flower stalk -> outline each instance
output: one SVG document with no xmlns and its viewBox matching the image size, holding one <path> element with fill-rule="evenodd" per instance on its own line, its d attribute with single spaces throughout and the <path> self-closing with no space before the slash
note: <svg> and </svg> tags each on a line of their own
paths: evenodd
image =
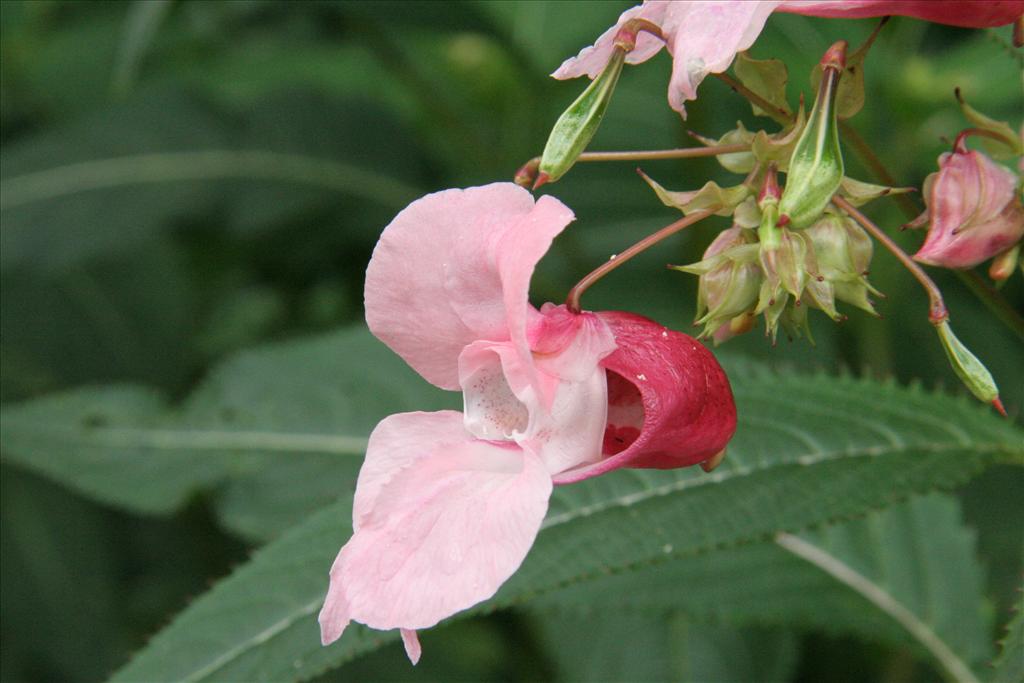
<svg viewBox="0 0 1024 683">
<path fill-rule="evenodd" d="M 584 292 L 606 275 L 627 261 L 670 236 L 712 215 L 714 211 L 705 209 L 694 212 L 642 239 L 619 254 L 613 256 L 607 261 L 603 263 L 582 279 L 572 288 L 567 296 L 566 305 L 570 311 L 577 313 L 581 312 L 580 301 Z"/>
</svg>

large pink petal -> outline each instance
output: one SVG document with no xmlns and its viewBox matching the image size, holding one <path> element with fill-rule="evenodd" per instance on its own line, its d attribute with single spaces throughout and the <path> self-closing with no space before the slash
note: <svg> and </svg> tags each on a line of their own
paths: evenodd
<svg viewBox="0 0 1024 683">
<path fill-rule="evenodd" d="M 1024 12 L 1024 0 L 979 0 L 973 1 L 953 0 L 848 0 L 841 2 L 830 0 L 787 0 L 781 4 L 777 11 L 824 17 L 849 18 L 859 18 L 892 15 L 910 16 L 938 23 L 977 28 L 999 26 L 1011 23 Z"/>
<path fill-rule="evenodd" d="M 765 23 L 779 2 L 750 0 L 743 2 L 696 2 L 684 3 L 688 10 L 676 26 L 666 26 L 668 45 L 673 58 L 673 66 L 668 95 L 670 106 L 685 116 L 684 102 L 697 98 L 696 88 L 709 73 L 721 73 L 728 69 L 737 53 L 750 47 L 764 28 Z"/>
<path fill-rule="evenodd" d="M 410 631 L 431 627 L 443 619 L 491 597 L 521 563 L 532 544 L 546 512 L 552 480 L 537 456 L 512 444 L 502 445 L 472 439 L 464 430 L 458 412 L 400 414 L 385 419 L 372 436 L 367 455 L 369 474 L 360 478 L 359 487 L 370 486 L 372 491 L 357 502 L 358 529 L 340 552 L 332 568 L 330 586 L 320 616 L 322 641 L 326 644 L 337 639 L 352 619 L 377 629 L 401 628 L 410 656 L 419 654 Z M 379 458 L 397 469 L 386 477 L 376 465 Z"/>
<path fill-rule="evenodd" d="M 598 462 L 565 472 L 555 477 L 555 484 L 571 483 L 622 467 L 672 468 L 692 465 L 704 461 L 725 447 L 736 428 L 736 409 L 727 377 L 710 351 L 687 335 L 670 330 L 646 318 L 625 312 L 600 312 L 599 316 L 610 326 L 619 348 L 602 362 L 608 371 L 609 407 L 604 458 Z"/>
<path fill-rule="evenodd" d="M 535 202 L 531 193 L 511 183 L 496 183 L 487 186 L 443 191 L 422 197 L 398 214 L 381 236 L 367 270 L 365 290 L 366 318 L 371 331 L 401 356 L 427 380 L 445 389 L 458 389 L 457 357 L 465 345 L 480 339 L 503 341 L 516 337 L 524 339 L 529 306 L 526 292 L 533 269 L 550 245 L 552 239 L 573 219 L 572 211 L 548 195 Z"/>
</svg>

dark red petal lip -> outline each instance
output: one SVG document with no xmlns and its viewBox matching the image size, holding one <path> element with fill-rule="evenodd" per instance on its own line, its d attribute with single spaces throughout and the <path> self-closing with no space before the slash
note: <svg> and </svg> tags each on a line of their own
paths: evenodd
<svg viewBox="0 0 1024 683">
<path fill-rule="evenodd" d="M 606 448 L 607 457 L 596 463 L 558 474 L 553 478 L 556 484 L 572 483 L 622 467 L 666 469 L 689 466 L 702 462 L 722 450 L 734 434 L 736 427 L 736 409 L 730 385 L 724 371 L 708 349 L 688 335 L 668 329 L 652 320 L 635 314 L 615 311 L 596 314 L 610 326 L 618 348 L 601 362 L 604 367 L 632 384 L 639 392 L 644 411 L 642 428 L 634 441 L 619 452 Z M 609 425 L 609 429 L 615 430 L 622 425 Z"/>
</svg>

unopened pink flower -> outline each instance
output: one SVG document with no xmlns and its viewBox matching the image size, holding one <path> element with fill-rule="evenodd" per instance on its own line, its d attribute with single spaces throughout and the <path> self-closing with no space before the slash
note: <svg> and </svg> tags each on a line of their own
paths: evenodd
<svg viewBox="0 0 1024 683">
<path fill-rule="evenodd" d="M 555 237 L 574 217 L 570 210 L 551 196 L 537 199 L 513 183 L 501 183 L 463 190 L 449 190 L 426 196 L 403 210 L 383 232 L 367 270 L 365 301 L 369 328 L 432 384 L 464 393 L 464 412 L 404 413 L 384 418 L 371 435 L 354 499 L 353 534 L 333 564 L 329 590 L 319 617 L 324 645 L 337 639 L 352 619 L 376 629 L 400 629 L 410 659 L 415 663 L 420 653 L 416 632 L 491 597 L 520 565 L 540 528 L 554 484 L 573 482 L 621 467 L 681 467 L 703 462 L 725 447 L 735 428 L 735 407 L 726 377 L 710 352 L 689 337 L 630 313 L 572 313 L 563 306 L 532 307 L 526 298 L 532 271 Z"/>
<path fill-rule="evenodd" d="M 614 26 L 599 37 L 593 46 L 585 48 L 576 56 L 565 61 L 552 75 L 559 80 L 584 76 L 594 78 L 604 69 L 613 51 L 615 38 L 620 28 L 632 19 L 646 20 L 660 28 L 664 40 L 645 32 L 638 36 L 635 49 L 626 56 L 627 63 L 636 64 L 651 59 L 664 45 L 672 56 L 673 65 L 668 94 L 670 106 L 685 117 L 685 102 L 696 98 L 697 87 L 707 74 L 724 72 L 731 64 L 736 54 L 747 49 L 754 43 L 772 12 L 777 11 L 817 16 L 854 18 L 890 15 L 907 15 L 936 22 L 968 27 L 988 27 L 1011 23 L 1024 12 L 1024 0 L 999 0 L 972 2 L 948 0 L 813 0 L 738 0 L 716 1 L 646 0 L 643 4 L 625 11 Z"/>
<path fill-rule="evenodd" d="M 962 137 L 952 152 L 939 156 L 939 171 L 929 175 L 924 185 L 925 212 L 909 227 L 929 226 L 924 244 L 914 256 L 918 262 L 950 268 L 970 268 L 1013 246 L 1024 236 L 1024 213 L 1019 196 L 1017 176 L 1009 169 L 993 161 L 982 152 L 965 148 Z"/>
</svg>

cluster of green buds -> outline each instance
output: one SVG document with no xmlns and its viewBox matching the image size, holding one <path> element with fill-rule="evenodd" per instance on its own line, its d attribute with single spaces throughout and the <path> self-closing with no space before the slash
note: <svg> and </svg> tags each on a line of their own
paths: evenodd
<svg viewBox="0 0 1024 683">
<path fill-rule="evenodd" d="M 873 249 L 872 240 L 858 223 L 831 202 L 837 194 L 857 206 L 895 190 L 846 178 L 838 134 L 837 95 L 846 64 L 846 43 L 842 40 L 831 47 L 821 59 L 816 98 L 805 125 L 801 110 L 790 128 L 773 137 L 750 134 L 741 127 L 732 137 L 750 137 L 751 153 L 731 156 L 719 160 L 730 170 L 748 172 L 748 178 L 739 186 L 724 189 L 711 182 L 696 192 L 671 192 L 647 178 L 663 202 L 688 213 L 698 209 L 716 208 L 716 213 L 733 216 L 734 225 L 711 244 L 700 262 L 673 268 L 699 276 L 697 324 L 704 325 L 703 334 L 719 342 L 752 328 L 755 316 L 764 315 L 767 335 L 775 340 L 780 325 L 792 338 L 808 334 L 807 309 L 819 309 L 836 322 L 845 318 L 835 307 L 838 300 L 877 315 L 869 295 L 882 296 L 867 280 Z M 777 179 L 780 168 L 786 171 L 786 187 L 781 188 Z M 771 64 L 754 64 L 762 71 L 762 82 Z"/>
<path fill-rule="evenodd" d="M 808 334 L 807 307 L 819 309 L 836 322 L 845 318 L 836 310 L 836 301 L 843 301 L 877 316 L 869 295 L 882 296 L 867 280 L 873 249 L 871 238 L 853 219 L 832 205 L 827 206 L 814 223 L 805 229 L 794 229 L 780 220 L 780 192 L 775 168 L 769 167 L 756 203 L 746 202 L 735 211 L 733 227 L 722 232 L 709 246 L 700 262 L 672 268 L 699 276 L 697 324 L 705 326 L 701 336 L 712 337 L 718 343 L 752 328 L 755 316 L 764 314 L 767 334 L 774 339 L 780 326 L 792 337 Z"/>
<path fill-rule="evenodd" d="M 859 48 L 848 55 L 846 40 L 830 46 L 810 76 L 815 96 L 810 112 L 805 114 L 803 99 L 795 112 L 786 101 L 787 68 L 779 60 L 756 60 L 741 52 L 734 62 L 736 77 L 720 76 L 749 99 L 755 115 L 768 116 L 783 125 L 777 133 L 749 130 L 741 123 L 718 139 L 691 134 L 706 147 L 645 153 L 584 153 L 605 112 L 628 53 L 634 49 L 639 31 L 660 35 L 658 27 L 635 17 L 621 26 L 615 34 L 609 58 L 588 87 L 555 124 L 542 155 L 525 164 L 516 175 L 517 184 L 534 188 L 562 177 L 579 159 L 596 160 L 714 156 L 727 171 L 747 176 L 739 185 L 723 187 L 712 181 L 694 191 L 670 191 L 640 172 L 664 204 L 679 209 L 687 217 L 649 236 L 626 251 L 630 257 L 667 236 L 711 215 L 732 217 L 732 225 L 717 236 L 698 263 L 669 267 L 699 276 L 696 324 L 704 327 L 699 336 L 712 338 L 716 344 L 754 328 L 757 317 L 764 316 L 766 334 L 774 344 L 780 327 L 791 337 L 811 337 L 807 311 L 817 308 L 836 323 L 846 319 L 836 305 L 841 302 L 877 316 L 871 297 L 884 296 L 868 282 L 874 238 L 895 253 L 929 292 L 930 318 L 955 371 L 976 396 L 999 407 L 997 389 L 986 369 L 953 335 L 942 298 L 934 284 L 899 247 L 857 209 L 860 205 L 883 196 L 912 190 L 870 184 L 846 177 L 838 123 L 856 114 L 864 105 L 864 61 L 879 29 Z M 971 110 L 968 117 L 977 127 L 970 132 L 999 140 L 1012 138 L 1006 131 Z M 995 277 L 1016 267 L 1019 245 L 999 254 L 993 266 Z M 600 278 L 611 266 L 603 266 L 595 272 Z M 580 283 L 590 286 L 593 273 Z M 785 186 L 779 184 L 779 174 L 785 174 Z"/>
</svg>

